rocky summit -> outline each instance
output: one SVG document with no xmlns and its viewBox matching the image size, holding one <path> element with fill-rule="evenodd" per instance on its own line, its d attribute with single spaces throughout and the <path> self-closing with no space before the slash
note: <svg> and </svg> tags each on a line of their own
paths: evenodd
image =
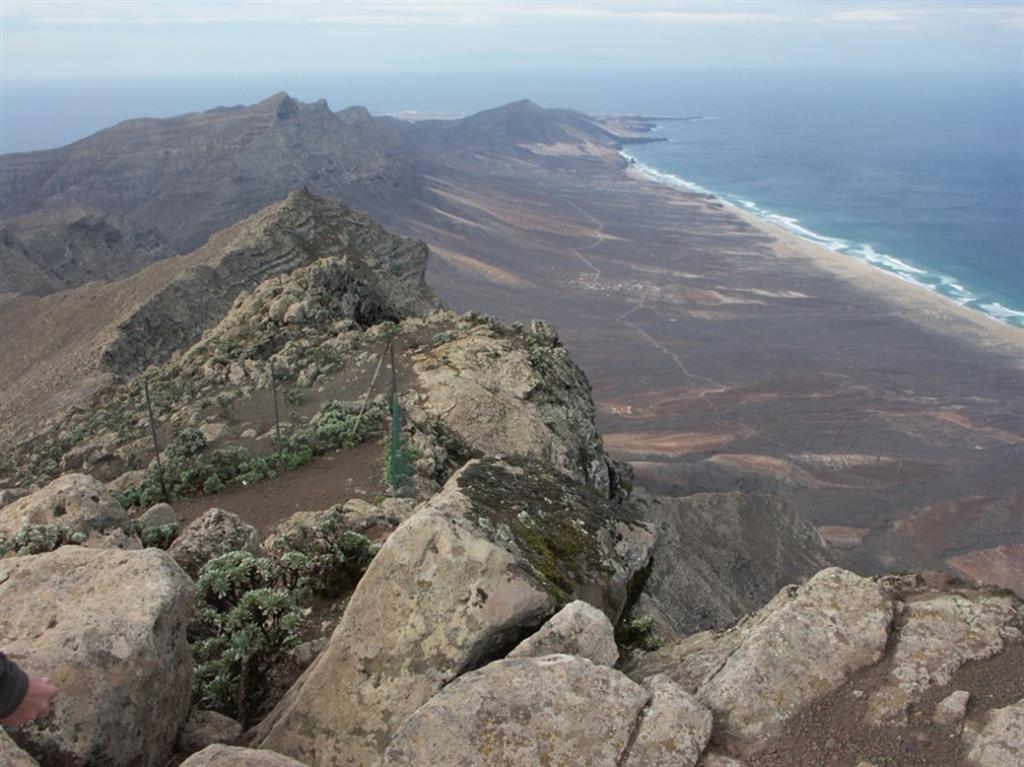
<svg viewBox="0 0 1024 767">
<path fill-rule="evenodd" d="M 952 765 L 999 767 L 1024 763 L 1024 606 L 1014 593 L 932 572 L 861 576 L 790 505 L 771 493 L 652 494 L 605 450 L 588 379 L 549 323 L 505 324 L 483 314 L 447 310 L 424 280 L 427 246 L 392 234 L 340 203 L 299 190 L 219 234 L 189 255 L 167 258 L 117 283 L 59 291 L 45 298 L 66 323 L 82 312 L 81 343 L 52 350 L 52 418 L 21 420 L 0 473 L 0 648 L 29 672 L 49 675 L 61 691 L 49 717 L 0 737 L 3 764 L 135 767 L 332 767 L 602 765 L 609 767 Z M 569 112 L 553 127 L 532 104 L 464 124 L 460 130 L 499 137 L 510 123 L 544 141 L 594 140 Z M 281 99 L 260 106 L 259 125 L 322 119 L 323 107 Z M 115 317 L 88 323 L 89 296 L 107 289 L 124 299 Z M 229 110 L 203 120 L 256 120 L 250 110 Z M 367 118 L 356 111 L 335 117 L 357 131 Z"/>
</svg>

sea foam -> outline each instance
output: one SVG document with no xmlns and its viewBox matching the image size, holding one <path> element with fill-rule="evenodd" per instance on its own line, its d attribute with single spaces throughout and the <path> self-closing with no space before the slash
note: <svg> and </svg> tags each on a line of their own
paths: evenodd
<svg viewBox="0 0 1024 767">
<path fill-rule="evenodd" d="M 894 256 L 876 251 L 870 244 L 856 243 L 815 232 L 801 224 L 799 219 L 766 210 L 753 201 L 732 195 L 716 193 L 699 184 L 659 170 L 620 150 L 620 155 L 629 162 L 634 170 L 653 181 L 684 190 L 712 197 L 750 212 L 767 222 L 812 243 L 825 247 L 834 252 L 853 257 L 917 287 L 926 289 L 958 304 L 978 311 L 997 321 L 1011 326 L 1024 327 L 1024 311 L 1010 308 L 996 302 L 984 302 L 955 279 L 947 275 L 927 271 Z"/>
</svg>

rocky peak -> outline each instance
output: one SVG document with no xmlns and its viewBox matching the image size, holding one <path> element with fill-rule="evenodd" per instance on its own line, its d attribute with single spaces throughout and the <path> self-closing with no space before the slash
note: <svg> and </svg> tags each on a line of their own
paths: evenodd
<svg viewBox="0 0 1024 767">
<path fill-rule="evenodd" d="M 346 258 L 365 269 L 365 277 L 380 287 L 379 317 L 393 319 L 425 313 L 440 305 L 437 298 L 424 282 L 427 253 L 426 244 L 389 234 L 366 216 L 339 202 L 319 197 L 303 189 L 211 238 L 205 247 L 181 259 L 175 274 L 167 275 L 167 264 L 160 265 L 159 274 L 166 280 L 118 325 L 116 336 L 102 352 L 102 365 L 119 376 L 135 373 L 199 339 L 201 332 L 223 318 L 238 295 L 269 278 L 325 258 Z M 137 276 L 142 281 L 154 276 L 146 271 Z"/>
<path fill-rule="evenodd" d="M 355 105 L 339 111 L 335 113 L 336 117 L 343 122 L 351 124 L 368 124 L 373 122 L 373 118 L 368 109 L 364 106 Z"/>
<path fill-rule="evenodd" d="M 289 95 L 287 92 L 281 91 L 259 102 L 252 107 L 252 110 L 258 112 L 271 113 L 282 119 L 286 119 L 298 113 L 301 107 L 301 103 Z"/>
</svg>

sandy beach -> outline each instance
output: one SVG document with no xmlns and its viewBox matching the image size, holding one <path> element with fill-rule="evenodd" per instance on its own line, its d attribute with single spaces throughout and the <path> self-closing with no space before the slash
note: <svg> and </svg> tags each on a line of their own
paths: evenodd
<svg viewBox="0 0 1024 767">
<path fill-rule="evenodd" d="M 982 313 L 963 306 L 924 287 L 903 280 L 894 274 L 800 237 L 724 199 L 714 197 L 714 202 L 723 205 L 731 213 L 775 240 L 772 247 L 780 257 L 807 259 L 824 269 L 867 290 L 877 291 L 902 308 L 912 317 L 936 330 L 964 334 L 982 344 L 1013 354 L 1022 354 L 1020 364 L 1024 370 L 1024 329 L 1000 322 Z M 666 189 L 670 193 L 684 193 L 660 182 L 631 167 L 627 167 L 625 174 L 632 179 Z"/>
</svg>

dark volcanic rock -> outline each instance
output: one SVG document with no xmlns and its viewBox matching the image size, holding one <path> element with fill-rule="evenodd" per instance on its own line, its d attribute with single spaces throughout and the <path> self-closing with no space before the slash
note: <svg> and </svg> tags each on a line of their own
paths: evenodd
<svg viewBox="0 0 1024 767">
<path fill-rule="evenodd" d="M 113 215 L 91 214 L 73 209 L 54 213 L 46 211 L 17 218 L 0 227 L 0 292 L 43 294 L 95 280 L 107 281 L 119 279 L 161 259 L 174 255 L 174 251 L 155 229 L 140 226 L 125 218 Z"/>
<path fill-rule="evenodd" d="M 60 149 L 0 156 L 0 219 L 13 228 L 0 231 L 0 292 L 45 293 L 97 279 L 108 280 L 124 276 L 159 258 L 196 249 L 214 234 L 304 186 L 317 194 L 338 198 L 369 212 L 390 227 L 424 212 L 423 204 L 433 205 L 431 192 L 444 165 L 460 166 L 478 150 L 508 149 L 525 154 L 524 144 L 616 144 L 616 138 L 583 114 L 569 110 L 548 110 L 525 100 L 460 120 L 411 122 L 373 116 L 363 107 L 350 107 L 336 113 L 322 100 L 306 105 L 281 92 L 255 105 L 216 109 L 164 119 L 131 119 Z M 24 218 L 64 220 L 51 234 L 26 236 Z M 84 220 L 95 232 L 72 231 Z"/>
<path fill-rule="evenodd" d="M 764 605 L 785 585 L 800 582 L 836 562 L 836 554 L 811 525 L 780 497 L 768 494 L 747 494 L 737 492 L 699 494 L 678 498 L 659 496 L 647 503 L 645 517 L 657 527 L 657 539 L 652 570 L 644 588 L 640 611 L 647 609 L 662 617 L 680 634 L 728 626 L 747 613 Z"/>
<path fill-rule="evenodd" d="M 249 107 L 218 109 L 161 120 L 147 119 L 128 120 L 70 145 L 47 151 L 6 155 L 0 158 L 0 217 L 9 218 L 37 210 L 79 207 L 126 216 L 143 226 L 157 229 L 178 252 L 187 252 L 201 245 L 211 234 L 276 201 L 297 188 L 307 186 L 321 194 L 340 197 L 365 207 L 389 199 L 395 186 L 410 183 L 406 155 L 394 151 L 372 131 L 356 130 L 333 114 L 323 101 L 307 105 L 281 93 Z"/>
</svg>

